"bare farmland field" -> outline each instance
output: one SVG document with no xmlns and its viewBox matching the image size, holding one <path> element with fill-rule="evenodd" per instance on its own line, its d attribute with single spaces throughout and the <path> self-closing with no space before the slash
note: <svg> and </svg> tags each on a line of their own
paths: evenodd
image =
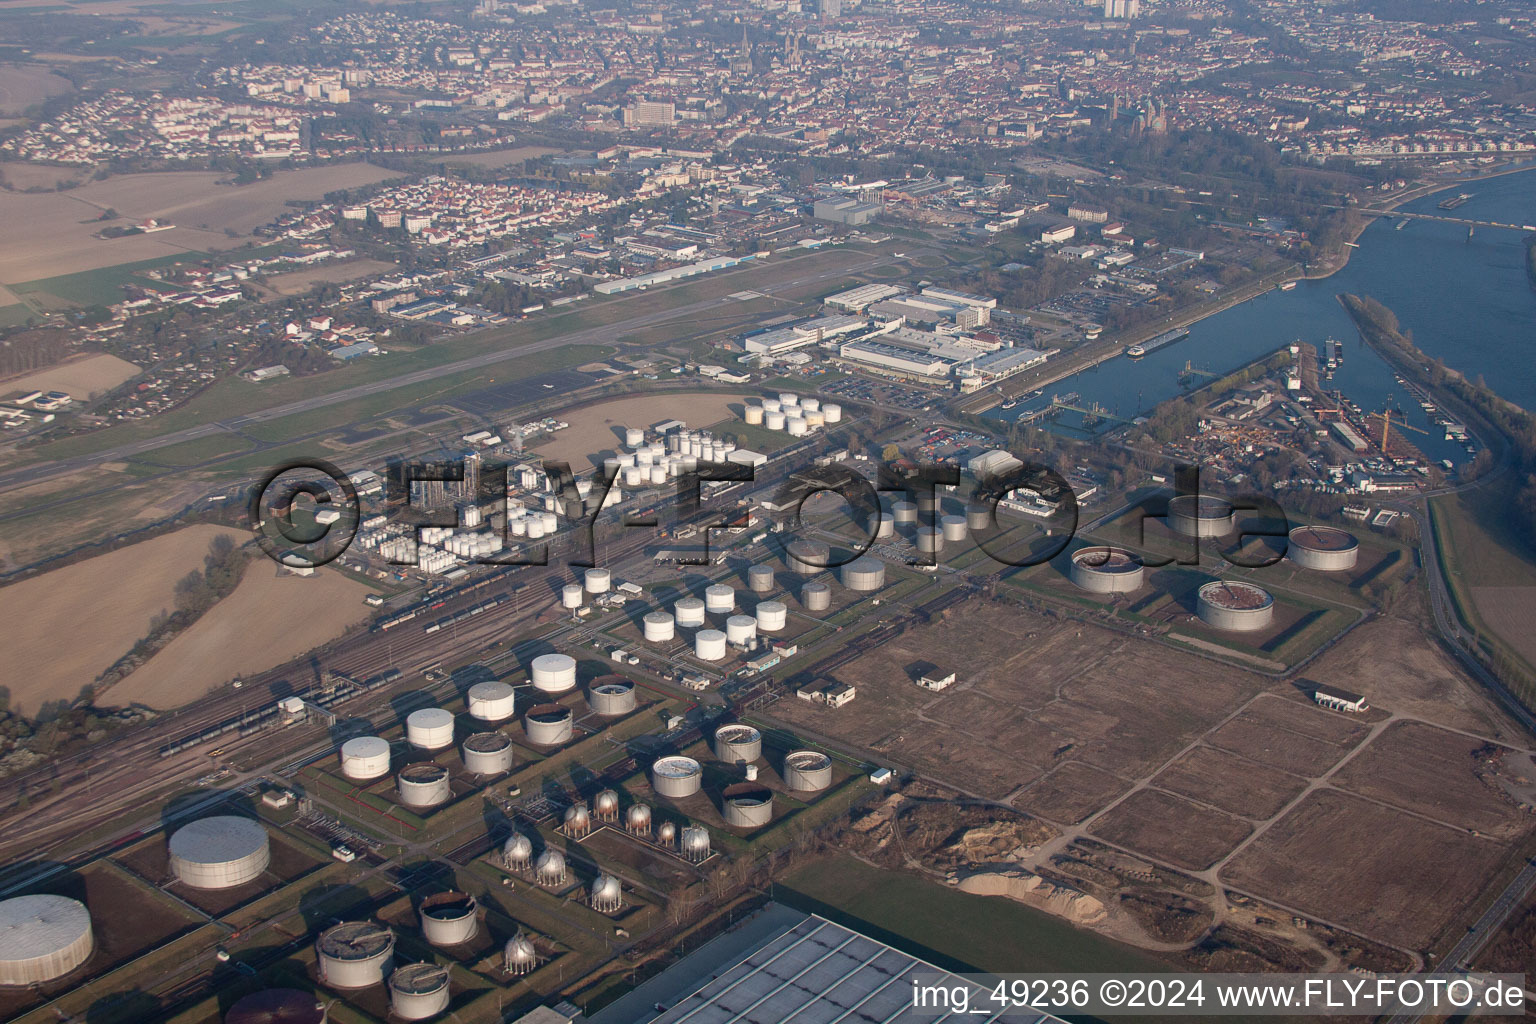
<svg viewBox="0 0 1536 1024">
<path fill-rule="evenodd" d="M 1242 754 L 1246 758 L 1285 772 L 1308 777 L 1320 776 L 1347 754 L 1348 749 L 1297 733 L 1276 729 L 1247 711 L 1223 725 L 1205 739 L 1210 745 Z"/>
<path fill-rule="evenodd" d="M 84 182 L 92 174 L 92 168 L 75 166 L 65 167 L 17 162 L 0 162 L 0 186 L 17 191 L 32 189 L 52 189 L 62 186 L 67 187 Z M 0 131 L 8 126 L 0 121 Z"/>
<path fill-rule="evenodd" d="M 1158 787 L 1211 805 L 1235 815 L 1261 822 L 1276 814 L 1306 786 L 1303 779 L 1257 763 L 1225 750 L 1201 745 L 1194 748 L 1159 774 L 1154 781 Z"/>
<path fill-rule="evenodd" d="M 1331 790 L 1316 791 L 1223 867 L 1223 878 L 1257 895 L 1389 942 L 1420 949 L 1428 946 L 1479 893 L 1510 852 L 1505 844 L 1425 821 L 1398 810 Z"/>
<path fill-rule="evenodd" d="M 286 296 L 303 294 L 317 284 L 348 282 L 396 270 L 397 264 L 378 260 L 360 259 L 339 263 L 331 263 L 308 269 L 278 275 L 267 279 L 267 286 L 279 295 Z"/>
<path fill-rule="evenodd" d="M 174 584 L 189 572 L 201 567 L 211 541 L 222 534 L 243 541 L 243 533 L 225 528 L 199 524 L 71 565 L 0 589 L 0 620 L 8 624 L 7 679 L 13 706 L 24 713 L 35 713 L 43 701 L 73 698 L 147 633 L 152 617 L 174 608 Z M 75 628 L 81 622 L 92 623 L 88 633 Z"/>
<path fill-rule="evenodd" d="M 589 464 L 600 464 L 604 456 L 619 451 L 623 445 L 623 428 L 628 427 L 645 427 L 670 419 L 683 419 L 691 426 L 704 427 L 739 412 L 744 404 L 742 396 L 707 392 L 684 392 L 624 397 L 557 412 L 554 417 L 569 422 L 571 426 L 558 432 L 536 449 L 545 457 L 568 462 L 579 472 Z"/>
<path fill-rule="evenodd" d="M 242 243 L 250 232 L 282 212 L 288 199 L 317 199 L 330 191 L 370 184 L 392 176 L 390 172 L 361 162 L 286 171 L 247 186 L 219 185 L 228 176 L 218 172 L 160 172 L 117 176 L 59 193 L 0 193 L 0 218 L 8 225 L 10 244 L 0 244 L 0 283 L 17 284 L 188 252 L 230 249 Z M 97 219 L 110 208 L 130 222 L 152 217 L 176 224 L 174 230 L 109 239 L 93 237 L 103 225 Z"/>
<path fill-rule="evenodd" d="M 72 358 L 54 366 L 18 377 L 0 380 L 0 394 L 38 390 L 58 390 L 66 392 L 79 399 L 93 396 L 109 390 L 140 373 L 138 366 L 109 354 L 99 353 Z"/>
<path fill-rule="evenodd" d="M 1130 787 L 1130 783 L 1100 769 L 1073 761 L 1061 765 L 1039 780 L 1013 801 L 1014 805 L 1024 812 L 1066 824 L 1078 824 Z"/>
<path fill-rule="evenodd" d="M 1536 633 L 1529 628 L 1529 624 L 1536 619 L 1536 586 L 1470 587 L 1477 612 L 1487 623 L 1491 630 L 1508 643 L 1528 662 L 1536 665 Z"/>
<path fill-rule="evenodd" d="M 133 673 L 105 693 L 105 701 L 118 705 L 139 703 L 163 710 L 183 705 L 238 676 L 265 671 L 334 638 L 369 614 L 363 600 L 370 588 L 332 569 L 321 569 L 311 578 L 279 576 L 276 565 L 264 558 L 253 561 L 235 591 Z"/>
<path fill-rule="evenodd" d="M 441 157 L 441 161 L 448 164 L 495 168 L 562 151 L 556 148 L 537 146 L 523 146 L 510 149 L 448 155 Z"/>
<path fill-rule="evenodd" d="M 1144 855 L 1190 870 L 1203 870 L 1235 848 L 1253 830 L 1249 824 L 1239 819 L 1152 789 L 1144 789 L 1132 795 L 1093 823 L 1092 832 L 1105 840 L 1134 850 Z"/>
<path fill-rule="evenodd" d="M 45 67 L 37 65 L 0 64 L 0 114 L 18 114 L 50 97 L 73 91 L 73 85 L 66 79 Z"/>
</svg>

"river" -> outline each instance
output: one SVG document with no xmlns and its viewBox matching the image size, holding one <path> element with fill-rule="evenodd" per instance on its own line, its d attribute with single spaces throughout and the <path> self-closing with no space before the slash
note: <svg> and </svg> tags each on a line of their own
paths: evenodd
<svg viewBox="0 0 1536 1024">
<path fill-rule="evenodd" d="M 1527 408 L 1536 408 L 1536 296 L 1526 280 L 1524 235 L 1518 230 L 1478 228 L 1469 240 L 1466 226 L 1435 222 L 1383 217 L 1364 230 L 1346 267 L 1328 278 L 1298 282 L 1290 292 L 1272 291 L 1199 321 L 1190 327 L 1190 336 L 1136 361 L 1122 356 L 1050 385 L 1042 399 L 992 416 L 1010 417 L 1055 395 L 1079 394 L 1078 406 L 1096 403 L 1114 416 L 1129 419 L 1182 392 L 1179 376 L 1187 364 L 1209 374 L 1222 375 L 1297 339 L 1320 346 L 1328 336 L 1343 342 L 1344 360 L 1331 383 L 1366 411 L 1401 406 L 1408 424 L 1430 432 L 1412 435 L 1413 442 L 1433 460 L 1467 461 L 1467 451 L 1444 436 L 1380 358 L 1360 343 L 1357 330 L 1335 297 L 1344 292 L 1371 295 L 1391 308 L 1422 350 L 1470 376 L 1483 375 L 1500 395 Z M 1536 168 L 1463 185 L 1413 201 L 1402 209 L 1439 215 L 1438 202 L 1463 190 L 1473 197 L 1448 216 L 1536 224 Z M 1074 434 L 1080 418 L 1069 414 L 1056 427 Z"/>
</svg>

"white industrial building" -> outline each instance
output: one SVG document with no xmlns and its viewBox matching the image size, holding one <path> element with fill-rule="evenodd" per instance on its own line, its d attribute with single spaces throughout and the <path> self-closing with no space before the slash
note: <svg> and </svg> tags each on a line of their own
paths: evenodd
<svg viewBox="0 0 1536 1024">
<path fill-rule="evenodd" d="M 831 295 L 823 301 L 826 306 L 849 313 L 861 313 L 874 303 L 903 293 L 903 289 L 894 285 L 874 283 L 861 286 Z"/>
</svg>

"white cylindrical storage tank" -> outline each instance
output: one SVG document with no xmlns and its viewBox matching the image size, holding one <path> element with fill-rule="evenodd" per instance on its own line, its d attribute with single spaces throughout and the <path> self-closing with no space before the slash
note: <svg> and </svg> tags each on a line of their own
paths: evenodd
<svg viewBox="0 0 1536 1024">
<path fill-rule="evenodd" d="M 604 873 L 598 875 L 592 885 L 590 893 L 590 904 L 593 910 L 604 913 L 614 913 L 623 908 L 622 885 L 617 877 Z"/>
<path fill-rule="evenodd" d="M 642 621 L 644 639 L 649 642 L 665 642 L 674 639 L 675 633 L 673 616 L 663 611 L 658 610 L 646 614 Z"/>
<path fill-rule="evenodd" d="M 916 547 L 919 552 L 925 554 L 936 554 L 942 551 L 944 540 L 943 534 L 940 528 L 936 527 L 922 526 L 916 532 Z"/>
<path fill-rule="evenodd" d="M 787 557 L 789 568 L 793 571 L 801 574 L 812 575 L 822 572 L 830 562 L 830 546 L 820 541 L 802 539 L 791 542 L 788 546 Z"/>
<path fill-rule="evenodd" d="M 1080 588 L 1091 593 L 1105 594 L 1134 592 L 1142 586 L 1144 577 L 1144 562 L 1132 552 L 1110 546 L 1089 546 L 1072 554 L 1071 581 Z"/>
<path fill-rule="evenodd" d="M 625 435 L 625 446 L 633 449 L 641 446 L 644 442 L 644 430 L 637 428 L 626 428 Z"/>
<path fill-rule="evenodd" d="M 825 416 L 820 410 L 808 410 L 804 412 L 803 418 L 808 428 L 813 430 L 825 426 Z"/>
<path fill-rule="evenodd" d="M 966 517 L 961 515 L 945 515 L 940 518 L 940 526 L 944 540 L 948 542 L 956 542 L 965 540 L 968 530 Z"/>
<path fill-rule="evenodd" d="M 541 512 L 541 518 L 547 535 L 555 533 L 558 528 L 558 516 L 556 512 L 550 511 Z"/>
<path fill-rule="evenodd" d="M 777 431 L 785 429 L 787 417 L 782 411 L 766 411 L 764 419 L 764 424 L 768 429 Z"/>
<path fill-rule="evenodd" d="M 819 399 L 814 397 L 806 397 L 801 399 L 800 404 L 803 410 L 808 412 L 821 410 L 821 404 Z"/>
<path fill-rule="evenodd" d="M 1263 629 L 1273 621 L 1274 603 L 1270 594 L 1255 585 L 1234 581 L 1215 581 L 1202 586 L 1197 593 L 1197 613 L 1200 619 L 1216 628 L 1231 631 L 1251 631 Z"/>
<path fill-rule="evenodd" d="M 353 921 L 338 924 L 324 931 L 316 942 L 317 969 L 320 979 L 329 987 L 345 989 L 363 988 L 382 983 L 392 964 L 395 938 L 388 927 L 368 921 Z"/>
<path fill-rule="evenodd" d="M 545 530 L 542 519 L 538 518 L 529 518 L 527 522 L 527 537 L 530 539 L 539 539 L 543 538 L 545 534 Z"/>
<path fill-rule="evenodd" d="M 736 783 L 726 787 L 722 794 L 722 817 L 728 827 L 741 829 L 758 828 L 771 823 L 773 811 L 773 791 L 757 782 Z"/>
<path fill-rule="evenodd" d="M 83 903 L 60 895 L 32 894 L 0 901 L 0 986 L 22 986 L 39 984 L 65 976 L 88 960 L 95 949 L 90 913 Z"/>
<path fill-rule="evenodd" d="M 757 633 L 757 621 L 753 616 L 743 615 L 732 615 L 727 619 L 725 632 L 728 643 L 737 646 L 745 646 L 755 640 Z"/>
<path fill-rule="evenodd" d="M 1359 546 L 1357 539 L 1347 531 L 1325 526 L 1300 526 L 1289 531 L 1287 555 L 1293 563 L 1300 567 L 1320 571 L 1346 571 L 1355 567 L 1358 558 Z"/>
<path fill-rule="evenodd" d="M 722 614 L 730 612 L 735 606 L 735 592 L 730 586 L 722 584 L 713 584 L 706 588 L 704 594 L 705 604 L 707 613 Z"/>
<path fill-rule="evenodd" d="M 169 867 L 179 881 L 197 889 L 223 889 L 241 885 L 259 878 L 270 864 L 270 846 L 267 831 L 258 821 L 234 815 L 223 815 L 199 819 L 179 828 L 171 837 L 169 843 Z"/>
<path fill-rule="evenodd" d="M 826 424 L 834 424 L 841 421 L 843 414 L 843 410 L 841 405 L 836 403 L 825 403 L 822 408 Z"/>
<path fill-rule="evenodd" d="M 641 467 L 635 466 L 626 466 L 623 471 L 623 486 L 631 489 L 639 487 L 649 479 L 649 473 Z"/>
<path fill-rule="evenodd" d="M 607 676 L 594 681 L 590 689 L 588 699 L 589 704 L 597 714 L 607 717 L 612 717 L 629 713 L 637 708 L 637 699 L 636 686 L 632 681 L 615 676 Z"/>
<path fill-rule="evenodd" d="M 761 632 L 777 632 L 784 629 L 787 623 L 787 607 L 780 601 L 760 601 L 755 609 L 755 622 L 757 630 Z"/>
<path fill-rule="evenodd" d="M 679 838 L 680 848 L 684 857 L 693 863 L 700 863 L 708 859 L 711 854 L 711 844 L 708 831 L 700 825 L 690 825 L 683 829 Z"/>
<path fill-rule="evenodd" d="M 783 408 L 797 407 L 799 404 L 799 396 L 792 393 L 779 393 L 778 400 Z"/>
<path fill-rule="evenodd" d="M 451 782 L 447 769 L 435 764 L 425 763 L 407 766 L 397 776 L 397 790 L 399 798 L 405 806 L 415 808 L 429 808 L 445 802 L 451 797 Z"/>
<path fill-rule="evenodd" d="M 739 765 L 757 761 L 762 756 L 762 736 L 760 731 L 754 727 L 743 723 L 732 723 L 716 728 L 714 735 L 714 747 L 717 758 L 728 764 Z"/>
<path fill-rule="evenodd" d="M 1208 495 L 1182 495 L 1172 498 L 1168 503 L 1168 525 L 1173 532 L 1186 536 L 1200 538 L 1211 538 L 1225 536 L 1235 528 L 1235 511 L 1231 503 L 1223 499 Z"/>
<path fill-rule="evenodd" d="M 680 755 L 670 755 L 658 759 L 651 768 L 652 788 L 658 795 L 674 799 L 685 798 L 701 791 L 702 771 L 700 764 L 692 758 Z"/>
<path fill-rule="evenodd" d="M 774 572 L 771 566 L 763 565 L 754 565 L 748 569 L 748 587 L 754 593 L 762 594 L 771 592 L 774 588 Z"/>
<path fill-rule="evenodd" d="M 726 657 L 727 649 L 727 637 L 725 633 L 714 629 L 701 629 L 695 635 L 695 656 L 701 660 L 708 661 L 717 661 L 722 660 Z"/>
<path fill-rule="evenodd" d="M 911 524 L 917 522 L 917 507 L 916 502 L 902 500 L 892 503 L 892 513 L 895 524 Z"/>
<path fill-rule="evenodd" d="M 463 944 L 474 938 L 478 930 L 478 903 L 471 894 L 460 891 L 449 891 L 430 896 L 423 900 L 419 908 L 420 925 L 424 938 L 434 946 L 454 946 Z"/>
<path fill-rule="evenodd" d="M 931 522 L 942 507 L 942 496 L 935 490 L 933 491 L 919 491 L 916 495 L 916 504 L 919 515 L 924 522 Z"/>
<path fill-rule="evenodd" d="M 484 681 L 470 686 L 467 696 L 467 705 L 470 716 L 480 721 L 491 723 L 504 721 L 512 717 L 515 711 L 515 690 L 510 684 L 497 681 Z"/>
<path fill-rule="evenodd" d="M 776 398 L 763 398 L 761 404 L 766 412 L 782 411 L 782 403 Z"/>
<path fill-rule="evenodd" d="M 462 762 L 466 771 L 481 775 L 492 775 L 504 773 L 511 770 L 514 761 L 513 744 L 509 737 L 499 732 L 483 732 L 468 736 L 462 746 Z"/>
<path fill-rule="evenodd" d="M 882 512 L 877 516 L 872 516 L 866 522 L 866 530 L 868 535 L 872 535 L 877 540 L 891 539 L 895 532 L 895 521 L 892 513 Z"/>
<path fill-rule="evenodd" d="M 801 416 L 795 416 L 786 418 L 785 428 L 789 434 L 796 437 L 805 436 L 809 431 L 809 426 L 805 418 Z"/>
<path fill-rule="evenodd" d="M 688 596 L 677 601 L 674 606 L 675 621 L 678 626 L 691 627 L 698 627 L 704 625 L 706 618 L 706 606 L 703 600 Z"/>
<path fill-rule="evenodd" d="M 538 883 L 547 887 L 552 887 L 564 884 L 566 880 L 566 860 L 560 851 L 552 849 L 547 849 L 539 855 L 535 867 L 535 875 Z"/>
<path fill-rule="evenodd" d="M 664 485 L 668 478 L 668 472 L 666 466 L 661 464 L 655 464 L 650 467 L 649 474 L 649 483 L 654 486 Z"/>
<path fill-rule="evenodd" d="M 993 522 L 992 510 L 989 505 L 972 503 L 967 505 L 965 519 L 966 526 L 970 532 L 975 532 L 985 530 L 992 526 Z"/>
<path fill-rule="evenodd" d="M 454 715 L 444 708 L 424 708 L 410 713 L 406 722 L 407 740 L 411 745 L 424 750 L 437 750 L 451 745 L 454 737 Z"/>
<path fill-rule="evenodd" d="M 801 594 L 802 604 L 806 611 L 825 611 L 830 608 L 831 598 L 831 588 L 823 583 L 814 582 L 806 584 L 802 589 Z"/>
<path fill-rule="evenodd" d="M 587 593 L 596 594 L 607 592 L 611 585 L 611 571 L 604 568 L 588 568 L 583 575 L 583 585 Z"/>
<path fill-rule="evenodd" d="M 341 771 L 346 778 L 356 781 L 366 781 L 386 776 L 390 766 L 390 745 L 383 737 L 365 736 L 346 740 L 340 748 Z"/>
<path fill-rule="evenodd" d="M 548 747 L 556 746 L 570 741 L 574 733 L 574 716 L 570 709 L 558 704 L 541 704 L 530 708 L 525 717 L 525 731 L 528 741 L 534 745 Z"/>
<path fill-rule="evenodd" d="M 511 532 L 513 537 L 527 537 L 528 521 L 523 518 L 518 518 L 511 521 Z"/>
<path fill-rule="evenodd" d="M 520 930 L 514 937 L 508 940 L 504 949 L 504 969 L 509 975 L 520 976 L 530 973 L 537 967 L 538 957 L 534 946 Z"/>
<path fill-rule="evenodd" d="M 644 804 L 632 804 L 625 813 L 625 825 L 626 831 L 633 835 L 642 836 L 650 836 L 652 831 L 652 821 L 650 808 Z"/>
<path fill-rule="evenodd" d="M 762 406 L 749 404 L 745 407 L 743 415 L 744 422 L 749 425 L 761 425 L 764 421 L 765 412 Z"/>
<path fill-rule="evenodd" d="M 416 963 L 405 965 L 395 970 L 389 977 L 390 1005 L 392 1014 L 406 1020 L 427 1020 L 446 1011 L 450 1003 L 450 973 L 447 968 L 431 963 Z"/>
<path fill-rule="evenodd" d="M 804 792 L 819 791 L 831 785 L 832 779 L 832 763 L 828 756 L 818 751 L 808 750 L 793 751 L 786 756 L 784 764 L 784 780 L 787 787 L 792 790 Z"/>
<path fill-rule="evenodd" d="M 574 688 L 577 681 L 575 660 L 568 655 L 557 653 L 549 653 L 534 657 L 530 667 L 530 678 L 534 688 L 544 693 L 562 693 Z"/>
<path fill-rule="evenodd" d="M 863 556 L 848 563 L 841 568 L 841 577 L 843 585 L 852 591 L 865 592 L 878 590 L 885 585 L 886 573 L 885 563 L 878 559 L 868 556 Z"/>
</svg>

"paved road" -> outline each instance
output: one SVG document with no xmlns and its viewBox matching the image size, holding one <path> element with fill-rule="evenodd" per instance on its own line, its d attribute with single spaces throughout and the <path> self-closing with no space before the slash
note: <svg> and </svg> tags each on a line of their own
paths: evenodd
<svg viewBox="0 0 1536 1024">
<path fill-rule="evenodd" d="M 37 483 L 103 463 L 122 461 L 160 448 L 228 432 L 237 432 L 249 426 L 327 407 L 469 371 L 484 368 L 569 345 L 611 343 L 616 336 L 670 321 L 694 318 L 702 312 L 737 302 L 723 295 L 678 307 L 638 315 L 615 323 L 584 329 L 515 347 L 501 349 L 382 380 L 276 406 L 267 409 L 124 444 L 92 454 L 39 465 L 25 466 L 0 474 L 0 492 Z M 802 275 L 754 291 L 766 295 L 856 273 L 894 262 L 893 258 L 876 254 L 850 255 L 850 262 L 836 268 Z"/>
</svg>

